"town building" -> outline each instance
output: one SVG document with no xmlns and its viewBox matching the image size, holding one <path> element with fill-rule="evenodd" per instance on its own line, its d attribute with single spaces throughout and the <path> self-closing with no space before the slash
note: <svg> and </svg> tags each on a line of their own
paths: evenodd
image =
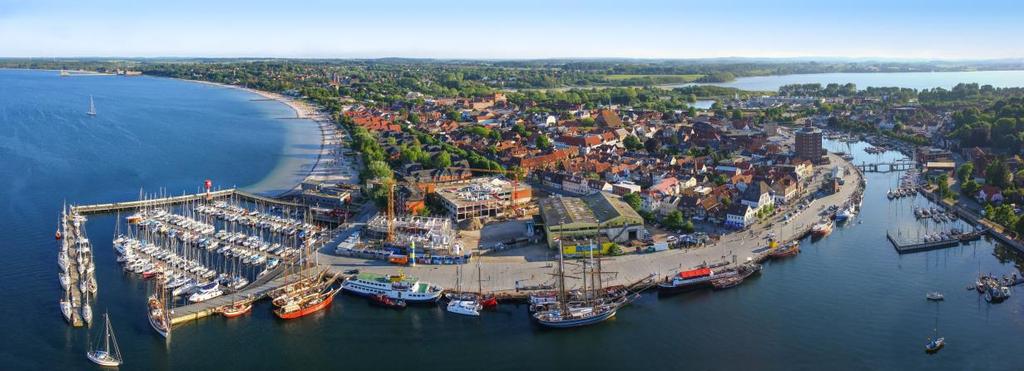
<svg viewBox="0 0 1024 371">
<path fill-rule="evenodd" d="M 530 202 L 532 194 L 531 188 L 523 183 L 518 183 L 515 188 L 515 194 L 513 198 L 513 185 L 511 181 L 495 177 L 485 177 L 483 178 L 473 178 L 467 181 L 455 182 L 436 186 L 434 195 L 451 217 L 458 221 L 462 221 L 473 217 L 486 218 L 496 218 L 505 217 L 510 205 L 510 200 L 514 200 L 516 205 Z"/>
<path fill-rule="evenodd" d="M 559 240 L 564 245 L 570 245 L 609 242 L 624 243 L 643 238 L 645 234 L 644 221 L 637 212 L 619 198 L 605 191 L 581 197 L 570 197 L 554 196 L 539 200 L 540 211 L 549 247 L 557 247 Z"/>
<path fill-rule="evenodd" d="M 804 127 L 796 132 L 795 137 L 795 156 L 804 160 L 809 160 L 815 163 L 819 163 L 823 155 L 822 142 L 822 130 L 812 127 Z"/>
</svg>

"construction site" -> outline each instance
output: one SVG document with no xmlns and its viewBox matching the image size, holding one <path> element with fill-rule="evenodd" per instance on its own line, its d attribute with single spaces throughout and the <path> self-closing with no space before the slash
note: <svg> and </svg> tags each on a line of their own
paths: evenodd
<svg viewBox="0 0 1024 371">
<path fill-rule="evenodd" d="M 466 253 L 457 239 L 456 230 L 451 220 L 446 218 L 415 216 L 408 215 L 394 218 L 390 224 L 387 216 L 377 215 L 368 222 L 365 229 L 366 237 L 373 240 L 388 241 L 388 245 L 406 250 L 414 246 L 421 254 L 443 256 L 459 256 Z"/>
<path fill-rule="evenodd" d="M 440 203 L 452 218 L 459 222 L 472 218 L 489 219 L 497 219 L 510 216 L 509 213 L 514 213 L 517 206 L 527 203 L 531 200 L 532 194 L 531 187 L 497 177 L 483 177 L 436 186 L 435 195 Z"/>
</svg>

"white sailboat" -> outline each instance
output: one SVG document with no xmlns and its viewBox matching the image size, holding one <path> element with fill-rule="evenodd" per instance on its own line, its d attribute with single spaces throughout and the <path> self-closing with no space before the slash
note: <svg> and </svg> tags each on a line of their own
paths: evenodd
<svg viewBox="0 0 1024 371">
<path fill-rule="evenodd" d="M 482 309 L 482 305 L 475 299 L 464 297 L 462 296 L 461 287 L 461 264 L 457 268 L 457 290 L 460 294 L 457 296 L 453 296 L 447 307 L 447 311 L 452 313 L 470 316 L 478 316 L 480 315 L 479 311 Z"/>
<path fill-rule="evenodd" d="M 94 97 L 90 96 L 90 102 L 89 111 L 87 111 L 87 115 L 92 116 L 96 116 L 97 113 L 96 112 L 94 104 L 93 98 Z"/>
<path fill-rule="evenodd" d="M 65 295 L 61 298 L 60 302 L 60 306 L 62 314 L 65 319 L 69 324 L 73 323 L 73 310 L 71 301 L 70 296 L 70 291 L 65 291 Z"/>
<path fill-rule="evenodd" d="M 83 304 L 82 309 L 82 316 L 87 325 L 91 325 L 92 321 L 92 310 L 91 306 L 89 302 L 89 296 L 87 292 L 83 292 L 84 296 Z"/>
<path fill-rule="evenodd" d="M 105 327 L 103 338 L 103 347 L 88 351 L 86 355 L 91 361 L 101 366 L 110 367 L 118 367 L 122 362 L 122 358 L 109 319 L 109 315 L 104 313 Z"/>
</svg>

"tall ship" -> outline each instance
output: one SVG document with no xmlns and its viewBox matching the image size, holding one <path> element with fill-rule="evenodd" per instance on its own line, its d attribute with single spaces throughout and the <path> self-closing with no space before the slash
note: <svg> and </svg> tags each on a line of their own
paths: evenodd
<svg viewBox="0 0 1024 371">
<path fill-rule="evenodd" d="M 168 300 L 165 289 L 158 282 L 157 287 L 157 292 L 150 296 L 147 303 L 148 315 L 148 319 L 151 326 L 158 334 L 167 339 L 170 339 L 171 333 L 171 321 L 169 313 Z"/>
<path fill-rule="evenodd" d="M 322 288 L 305 295 L 296 296 L 274 311 L 275 315 L 282 319 L 293 319 L 302 317 L 319 311 L 331 305 L 334 297 L 340 290 L 340 288 L 334 288 L 332 279 L 332 284 L 326 285 Z"/>
<path fill-rule="evenodd" d="M 437 286 L 402 274 L 394 275 L 384 275 L 369 273 L 360 273 L 355 278 L 345 281 L 342 285 L 342 290 L 361 296 L 369 296 L 383 294 L 392 299 L 403 300 L 409 303 L 429 303 L 436 302 L 441 296 L 444 290 Z"/>
<path fill-rule="evenodd" d="M 596 270 L 587 271 L 587 262 L 582 262 L 583 272 L 581 276 L 583 280 L 583 293 L 581 301 L 573 301 L 568 297 L 565 281 L 564 257 L 563 250 L 560 244 L 558 268 L 556 273 L 557 289 L 557 295 L 553 304 L 532 314 L 535 321 L 542 326 L 552 328 L 567 328 L 580 327 L 600 323 L 615 316 L 618 310 L 640 296 L 636 293 L 627 293 L 615 296 L 601 296 L 597 294 L 603 291 L 600 287 L 600 259 L 597 260 Z M 587 275 L 591 275 L 589 289 L 587 283 Z"/>
</svg>

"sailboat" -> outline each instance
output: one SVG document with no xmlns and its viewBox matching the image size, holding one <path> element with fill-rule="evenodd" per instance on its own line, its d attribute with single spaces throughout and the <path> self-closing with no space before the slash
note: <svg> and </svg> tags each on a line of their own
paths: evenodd
<svg viewBox="0 0 1024 371">
<path fill-rule="evenodd" d="M 92 325 L 92 310 L 91 306 L 89 302 L 89 297 L 88 292 L 82 292 L 85 297 L 83 301 L 82 312 L 82 316 L 87 325 Z"/>
<path fill-rule="evenodd" d="M 90 95 L 90 100 L 89 111 L 86 112 L 87 115 L 92 116 L 96 116 L 96 114 L 97 114 L 95 109 L 93 97 L 91 96 Z"/>
<path fill-rule="evenodd" d="M 929 342 L 925 345 L 925 351 L 930 354 L 936 353 L 944 347 L 944 337 L 939 337 L 937 332 L 938 320 L 936 316 L 934 332 L 934 338 L 929 338 Z"/>
<path fill-rule="evenodd" d="M 70 291 L 65 291 L 65 295 L 60 301 L 60 305 L 63 316 L 67 322 L 72 324 L 74 323 L 73 318 L 74 313 L 70 296 Z"/>
<path fill-rule="evenodd" d="M 566 328 L 586 326 L 602 322 L 614 316 L 619 308 L 628 303 L 631 298 L 625 297 L 609 301 L 599 297 L 593 300 L 587 295 L 586 284 L 586 264 L 583 265 L 584 269 L 583 278 L 584 278 L 583 303 L 574 303 L 570 304 L 570 300 L 567 296 L 565 280 L 564 257 L 561 241 L 559 241 L 559 254 L 558 269 L 556 275 L 557 279 L 558 293 L 556 307 L 552 309 L 539 311 L 533 314 L 533 318 L 542 326 L 553 328 Z"/>
<path fill-rule="evenodd" d="M 123 362 L 109 318 L 109 314 L 104 314 L 105 323 L 103 347 L 91 350 L 86 353 L 87 358 L 98 365 L 108 367 L 117 367 Z"/>
<path fill-rule="evenodd" d="M 479 311 L 482 309 L 482 305 L 474 298 L 457 296 L 458 297 L 453 297 L 447 306 L 447 311 L 452 313 L 470 316 L 478 316 L 480 315 Z M 461 264 L 457 268 L 458 275 L 457 280 L 457 291 L 461 292 Z"/>
<path fill-rule="evenodd" d="M 167 305 L 167 300 L 165 289 L 162 284 L 158 282 L 156 288 L 156 292 L 148 300 L 147 306 L 148 308 L 148 317 L 150 325 L 158 334 L 167 339 L 170 339 L 171 333 L 171 322 Z"/>
</svg>

